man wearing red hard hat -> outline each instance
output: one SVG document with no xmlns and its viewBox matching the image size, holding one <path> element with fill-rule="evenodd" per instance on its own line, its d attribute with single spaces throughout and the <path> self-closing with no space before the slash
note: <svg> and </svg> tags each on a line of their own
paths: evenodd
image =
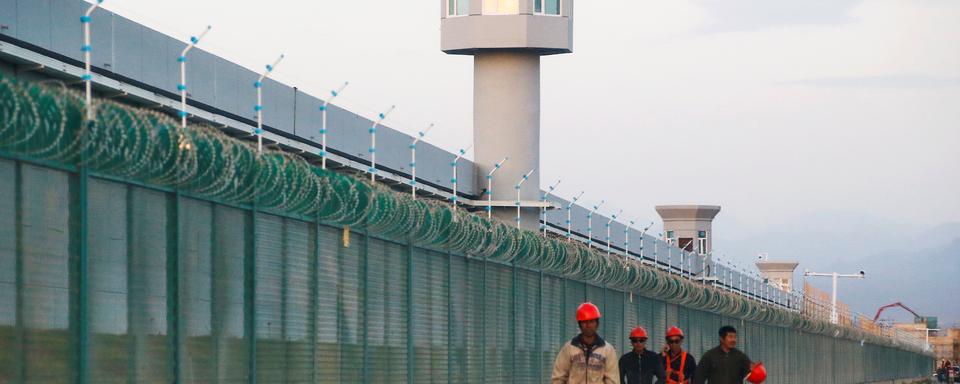
<svg viewBox="0 0 960 384">
<path fill-rule="evenodd" d="M 557 356 L 551 378 L 551 384 L 620 384 L 619 370 L 616 351 L 614 347 L 603 340 L 597 333 L 601 316 L 599 307 L 587 301 L 579 306 L 576 313 L 576 319 L 581 333 L 562 346 Z"/>
<path fill-rule="evenodd" d="M 766 372 L 762 363 L 752 363 L 748 356 L 736 348 L 737 340 L 737 330 L 733 327 L 728 325 L 720 328 L 719 332 L 720 340 L 720 345 L 706 352 L 702 357 L 694 376 L 693 384 L 730 384 L 741 383 L 745 380 L 755 384 L 762 383 L 766 378 Z"/>
<path fill-rule="evenodd" d="M 667 376 L 666 384 L 689 384 L 695 375 L 696 366 L 696 361 L 693 356 L 682 349 L 682 342 L 685 337 L 682 331 L 679 327 L 673 326 L 667 331 L 665 339 L 666 343 L 662 356 Z"/>
<path fill-rule="evenodd" d="M 636 327 L 631 332 L 629 338 L 632 346 L 632 350 L 621 357 L 619 361 L 620 377 L 624 384 L 652 384 L 654 375 L 657 379 L 656 384 L 662 384 L 666 376 L 662 362 L 659 357 L 655 352 L 646 349 L 646 344 L 648 337 L 646 330 L 641 327 Z"/>
</svg>

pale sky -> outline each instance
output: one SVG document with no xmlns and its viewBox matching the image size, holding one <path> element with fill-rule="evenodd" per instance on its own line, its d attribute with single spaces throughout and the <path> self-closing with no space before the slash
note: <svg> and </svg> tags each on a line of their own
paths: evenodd
<svg viewBox="0 0 960 384">
<path fill-rule="evenodd" d="M 543 59 L 542 171 L 544 184 L 563 177 L 561 195 L 587 189 L 586 199 L 603 199 L 637 217 L 654 219 L 653 204 L 698 202 L 724 205 L 724 214 L 761 227 L 766 220 L 818 210 L 855 210 L 918 224 L 960 220 L 960 38 L 960 0 L 793 0 L 590 0 L 575 3 L 575 53 Z M 288 56 L 273 76 L 316 96 L 349 79 L 343 104 L 368 117 L 392 104 L 399 105 L 388 125 L 412 133 L 431 123 L 438 124 L 427 140 L 449 150 L 466 145 L 472 131 L 472 58 L 446 55 L 439 51 L 439 1 L 355 0 L 292 1 L 174 0 L 159 2 L 108 0 L 104 7 L 184 40 L 210 23 L 215 27 L 200 46 L 256 70 L 282 52 Z"/>
<path fill-rule="evenodd" d="M 605 198 L 609 210 L 625 209 L 625 217 L 656 221 L 655 204 L 702 203 L 724 206 L 716 225 L 731 244 L 774 227 L 790 232 L 790 224 L 821 215 L 848 218 L 852 227 L 877 218 L 893 224 L 876 236 L 897 236 L 896 231 L 929 228 L 960 219 L 960 0 L 588 0 L 575 3 L 574 54 L 545 57 L 542 66 L 542 183 L 564 178 L 558 194 L 567 197 L 586 189 L 585 201 L 591 204 Z M 224 0 L 106 1 L 103 7 L 184 40 L 210 23 L 214 27 L 200 47 L 257 71 L 282 52 L 288 56 L 273 74 L 274 78 L 319 97 L 346 80 L 351 81 L 339 104 L 369 117 L 395 103 L 398 107 L 386 124 L 411 134 L 433 122 L 437 124 L 426 140 L 450 151 L 468 145 L 472 132 L 472 58 L 446 55 L 439 51 L 440 1 L 357 0 L 271 1 Z"/>
</svg>

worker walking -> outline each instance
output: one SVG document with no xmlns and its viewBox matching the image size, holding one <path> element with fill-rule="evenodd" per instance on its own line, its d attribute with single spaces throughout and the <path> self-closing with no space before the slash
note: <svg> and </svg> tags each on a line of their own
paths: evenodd
<svg viewBox="0 0 960 384">
<path fill-rule="evenodd" d="M 737 330 L 733 327 L 728 325 L 719 328 L 720 345 L 708 351 L 703 355 L 693 377 L 693 384 L 730 384 L 741 383 L 745 380 L 755 384 L 762 383 L 766 377 L 766 371 L 761 363 L 752 363 L 748 356 L 736 348 L 737 342 Z"/>
<path fill-rule="evenodd" d="M 697 367 L 695 358 L 682 349 L 682 343 L 685 337 L 681 329 L 673 325 L 667 332 L 665 337 L 666 343 L 662 356 L 662 360 L 665 367 L 667 377 L 666 384 L 689 384 L 695 376 L 696 367 Z"/>
<path fill-rule="evenodd" d="M 617 353 L 614 347 L 603 340 L 597 333 L 601 314 L 597 306 L 587 301 L 579 306 L 576 313 L 576 318 L 581 333 L 562 346 L 557 356 L 551 378 L 551 384 L 619 384 L 620 382 Z"/>
<path fill-rule="evenodd" d="M 666 375 L 662 361 L 656 353 L 645 348 L 648 337 L 646 330 L 641 327 L 636 327 L 631 332 L 629 338 L 632 346 L 632 350 L 621 357 L 619 361 L 619 366 L 620 378 L 624 384 L 652 384 L 654 375 L 657 379 L 656 384 L 664 384 Z"/>
</svg>

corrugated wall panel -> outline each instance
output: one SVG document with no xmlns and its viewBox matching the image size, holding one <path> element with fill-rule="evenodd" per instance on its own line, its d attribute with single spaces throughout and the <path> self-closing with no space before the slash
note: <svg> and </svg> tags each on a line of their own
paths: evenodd
<svg viewBox="0 0 960 384">
<path fill-rule="evenodd" d="M 77 183 L 68 182 L 69 176 L 64 172 L 28 165 L 21 165 L 22 192 L 22 308 L 23 343 L 21 352 L 23 357 L 22 375 L 24 382 L 53 383 L 66 383 L 71 381 L 77 371 L 76 347 L 71 333 L 77 331 L 78 324 L 73 320 L 78 310 L 70 292 L 77 292 L 76 274 L 71 272 L 76 266 L 76 249 L 71 244 L 71 215 L 78 207 L 71 203 L 72 196 L 76 196 Z"/>
<path fill-rule="evenodd" d="M 465 280 L 466 291 L 461 300 L 465 309 L 465 324 L 466 374 L 468 383 L 485 383 L 487 374 L 484 364 L 485 358 L 484 349 L 488 341 L 484 319 L 485 307 L 484 276 L 486 263 L 482 260 L 468 259 Z"/>
<path fill-rule="evenodd" d="M 485 300 L 484 306 L 486 309 L 484 319 L 485 338 L 484 365 L 485 379 L 487 383 L 502 383 L 510 381 L 510 369 L 514 357 L 510 340 L 511 330 L 516 324 L 511 323 L 513 282 L 511 269 L 505 266 L 488 262 L 485 275 L 486 279 L 483 295 Z"/>
<path fill-rule="evenodd" d="M 451 347 L 450 355 L 451 363 L 450 382 L 464 383 L 468 382 L 468 369 L 470 360 L 468 358 L 468 335 L 477 325 L 471 322 L 468 317 L 469 309 L 468 299 L 473 292 L 468 273 L 467 259 L 462 257 L 448 255 L 450 266 L 450 283 L 452 287 L 450 291 L 450 317 L 451 326 L 449 343 Z"/>
<path fill-rule="evenodd" d="M 567 316 L 566 321 L 563 321 L 564 327 L 563 335 L 566 336 L 568 341 L 579 333 L 579 329 L 575 318 L 576 308 L 586 300 L 586 287 L 584 283 L 572 280 L 565 280 L 563 292 L 564 296 L 564 306 L 562 314 Z"/>
<path fill-rule="evenodd" d="M 340 285 L 340 271 L 339 256 L 342 251 L 339 239 L 340 233 L 337 229 L 325 226 L 319 226 L 318 233 L 319 259 L 317 263 L 318 275 L 316 291 L 318 299 L 316 318 L 317 351 L 316 358 L 320 382 L 327 383 L 338 383 L 340 376 L 340 367 L 341 355 L 338 341 L 340 337 L 339 327 L 340 323 L 340 297 L 339 293 Z"/>
<path fill-rule="evenodd" d="M 624 323 L 621 329 L 622 329 L 624 340 L 624 347 L 621 351 L 621 355 L 632 349 L 632 345 L 629 341 L 629 336 L 632 329 L 638 326 L 645 326 L 640 323 L 638 311 L 638 297 L 635 295 L 626 294 L 624 305 Z"/>
<path fill-rule="evenodd" d="M 532 382 L 545 382 L 541 376 L 541 363 L 538 344 L 540 323 L 539 324 L 540 286 L 540 273 L 520 269 L 516 269 L 516 294 L 515 311 L 516 311 L 513 342 L 515 343 L 515 355 L 512 360 L 515 382 L 525 383 Z"/>
<path fill-rule="evenodd" d="M 0 160 L 0 177 L 15 181 L 0 186 L 0 248 L 0 328 L 0 382 L 74 382 L 86 362 L 89 382 L 247 382 L 253 365 L 258 382 L 405 382 L 409 374 L 418 382 L 545 382 L 559 347 L 577 333 L 574 311 L 585 299 L 597 303 L 604 315 L 600 333 L 622 353 L 627 348 L 626 333 L 633 325 L 644 325 L 651 334 L 650 350 L 661 349 L 665 328 L 676 323 L 686 331 L 688 350 L 698 356 L 717 343 L 716 329 L 727 323 L 739 328 L 741 348 L 756 360 L 767 362 L 772 384 L 796 382 L 855 383 L 924 374 L 930 359 L 918 354 L 720 316 L 588 284 L 494 262 L 447 254 L 365 236 L 362 232 L 350 232 L 348 247 L 342 230 L 291 218 L 226 206 L 94 177 L 84 184 L 76 174 Z M 89 320 L 90 347 L 78 356 L 82 319 Z M 89 280 L 87 311 L 80 311 L 80 280 Z M 76 222 L 87 209 L 87 237 L 81 240 Z M 78 269 L 85 244 L 89 263 L 86 271 Z M 254 343 L 246 326 L 255 315 Z M 79 200 L 83 186 L 88 187 L 87 200 Z"/>
<path fill-rule="evenodd" d="M 363 382 L 366 368 L 363 353 L 364 332 L 363 325 L 365 320 L 364 313 L 364 286 L 366 279 L 364 268 L 366 261 L 366 240 L 364 236 L 354 231 L 351 235 L 351 243 L 349 247 L 342 248 L 339 257 L 339 311 L 338 318 L 339 322 L 340 370 L 340 382 Z"/>
<path fill-rule="evenodd" d="M 315 231 L 310 223 L 284 218 L 284 251 L 283 308 L 283 342 L 286 346 L 284 375 L 287 379 L 286 382 L 304 382 L 312 379 L 314 368 L 313 364 L 315 336 L 314 325 L 310 305 L 313 300 L 312 279 L 312 261 L 314 257 Z"/>
<path fill-rule="evenodd" d="M 0 382 L 15 382 L 19 365 L 16 360 L 16 329 L 18 313 L 17 302 L 17 247 L 16 243 L 17 229 L 17 203 L 16 192 L 19 187 L 16 176 L 16 166 L 14 162 L 7 160 L 0 160 L 0 179 L 12 181 L 0 184 L 0 345 L 5 346 L 0 348 Z"/>
<path fill-rule="evenodd" d="M 89 222 L 88 237 L 89 241 L 88 262 L 90 309 L 89 313 L 91 357 L 90 380 L 100 383 L 124 383 L 132 378 L 133 357 L 130 353 L 132 346 L 128 325 L 129 277 L 128 252 L 129 246 L 128 228 L 127 185 L 94 179 L 89 182 L 89 199 L 87 203 L 89 211 Z"/>
<path fill-rule="evenodd" d="M 51 0 L 18 0 L 16 7 L 18 38 L 31 44 L 47 49 L 52 49 L 51 34 Z M 80 46 L 78 45 L 70 51 L 80 53 Z M 76 14 L 76 19 L 79 24 L 80 14 Z M 69 54 L 65 50 L 64 54 Z"/>
<path fill-rule="evenodd" d="M 212 265 L 212 204 L 188 198 L 181 198 L 179 202 L 179 250 L 178 254 L 179 306 L 180 312 L 177 344 L 180 351 L 180 372 L 184 381 L 199 381 L 208 382 L 214 380 L 214 344 L 212 340 Z"/>
<path fill-rule="evenodd" d="M 612 346 L 616 348 L 617 352 L 622 354 L 625 350 L 627 337 L 623 331 L 624 315 L 624 307 L 623 292 L 607 289 L 604 293 L 604 300 L 606 311 L 602 313 L 604 317 L 603 321 L 603 325 L 600 331 L 605 340 L 608 340 Z"/>
<path fill-rule="evenodd" d="M 115 15 L 112 19 L 114 33 L 113 38 L 114 49 L 113 54 L 113 72 L 131 79 L 141 79 L 143 75 L 141 58 L 143 48 L 141 45 L 142 38 L 144 28 L 139 24 L 120 16 Z"/>
<path fill-rule="evenodd" d="M 187 64 L 186 68 L 188 97 L 192 100 L 208 105 L 216 105 L 216 82 L 217 76 L 216 72 L 218 68 L 216 61 L 223 60 L 207 52 L 199 49 L 189 51 L 187 58 Z M 174 57 L 168 58 L 175 71 L 175 74 L 179 80 L 179 64 L 175 55 Z M 186 42 L 181 42 L 181 49 L 186 46 Z"/>
<path fill-rule="evenodd" d="M 293 133 L 294 99 L 294 89 L 284 85 L 272 79 L 268 78 L 263 81 L 263 124 L 288 133 Z"/>
<path fill-rule="evenodd" d="M 18 9 L 17 0 L 0 0 L 0 9 L 4 9 L 4 12 L 0 12 L 0 34 L 1 34 L 17 38 L 17 19 Z"/>
<path fill-rule="evenodd" d="M 448 370 L 448 356 L 447 352 L 448 330 L 447 315 L 448 307 L 448 287 L 447 265 L 448 255 L 417 249 L 413 253 L 413 271 L 412 322 L 411 326 L 414 356 L 411 356 L 414 382 L 423 383 L 436 383 L 447 382 Z"/>
<path fill-rule="evenodd" d="M 322 115 L 319 109 L 322 104 L 322 100 L 297 90 L 295 107 L 296 111 L 294 116 L 295 122 L 293 129 L 294 134 L 308 139 L 313 142 L 319 144 L 321 141 L 320 134 L 320 130 L 322 126 Z"/>
<path fill-rule="evenodd" d="M 256 358 L 258 382 L 273 383 L 281 383 L 286 382 L 287 346 L 284 342 L 284 286 L 287 271 L 284 252 L 286 239 L 285 234 L 285 220 L 279 217 L 266 214 L 258 214 L 256 218 L 256 273 L 254 277 L 256 281 Z"/>
<path fill-rule="evenodd" d="M 142 74 L 141 81 L 148 84 L 166 89 L 169 88 L 165 85 L 172 79 L 168 74 L 168 63 L 171 59 L 167 54 L 167 42 L 169 39 L 147 28 L 143 28 L 141 33 L 140 54 L 140 66 Z M 172 57 L 175 61 L 177 53 Z M 172 86 L 176 87 L 176 81 Z"/>
<path fill-rule="evenodd" d="M 216 366 L 216 383 L 233 383 L 245 381 L 248 377 L 249 357 L 249 341 L 245 327 L 247 314 L 245 310 L 246 302 L 245 288 L 246 274 L 244 267 L 244 258 L 248 223 L 251 218 L 249 213 L 239 209 L 222 206 L 216 206 L 214 210 L 214 259 L 213 274 L 214 288 L 213 295 L 214 301 L 213 326 Z"/>
<path fill-rule="evenodd" d="M 213 78 L 214 84 L 214 98 L 216 101 L 216 106 L 229 113 L 244 116 L 247 110 L 241 110 L 241 107 L 247 108 L 246 102 L 241 105 L 239 97 L 239 89 L 242 85 L 239 80 L 240 69 L 232 63 L 221 58 L 216 58 L 214 62 Z M 251 108 L 254 103 L 250 103 Z"/>
<path fill-rule="evenodd" d="M 133 383 L 170 383 L 174 378 L 172 341 L 169 336 L 168 285 L 167 259 L 172 250 L 169 244 L 170 234 L 167 217 L 169 196 L 161 192 L 135 187 L 130 187 L 128 211 L 131 219 L 129 220 L 130 292 L 129 311 L 130 331 L 133 337 L 132 355 L 134 363 L 132 369 Z"/>
<path fill-rule="evenodd" d="M 382 383 L 407 383 L 407 341 L 409 326 L 407 320 L 408 311 L 414 311 L 414 324 L 420 325 L 420 313 L 430 314 L 431 308 L 417 308 L 414 300 L 414 308 L 408 308 L 408 256 L 406 247 L 394 243 L 371 238 L 370 243 L 367 286 L 368 298 L 367 337 L 366 341 L 368 353 L 367 382 Z M 413 279 L 414 284 L 423 284 L 418 278 Z M 415 334 L 414 344 L 422 336 Z M 429 341 L 429 334 L 422 341 Z"/>
<path fill-rule="evenodd" d="M 543 276 L 542 287 L 542 303 L 540 319 L 541 327 L 541 342 L 540 353 L 542 361 L 541 371 L 542 377 L 546 379 L 550 378 L 557 353 L 562 345 L 570 340 L 574 336 L 564 332 L 565 324 L 573 323 L 569 316 L 570 312 L 564 310 L 564 280 L 553 276 Z M 547 380 L 539 380 L 544 383 Z"/>
</svg>

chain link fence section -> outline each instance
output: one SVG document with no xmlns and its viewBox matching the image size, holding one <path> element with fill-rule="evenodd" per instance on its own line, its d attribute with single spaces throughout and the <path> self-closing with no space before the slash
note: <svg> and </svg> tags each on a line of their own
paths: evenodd
<svg viewBox="0 0 960 384">
<path fill-rule="evenodd" d="M 96 120 L 83 122 L 83 98 L 59 85 L 22 82 L 0 76 L 0 148 L 4 187 L 0 189 L 0 220 L 12 222 L 1 235 L 14 239 L 3 248 L 0 287 L 0 341 L 15 348 L 0 348 L 0 381 L 21 382 L 248 382 L 545 382 L 557 348 L 576 333 L 572 309 L 585 299 L 598 303 L 605 314 L 602 333 L 623 352 L 627 330 L 639 323 L 658 333 L 676 323 L 690 331 L 690 351 L 698 355 L 715 343 L 715 330 L 722 324 L 740 325 L 746 351 L 778 374 L 771 382 L 801 382 L 817 371 L 825 382 L 848 383 L 924 375 L 932 363 L 919 349 L 883 335 L 840 325 L 749 299 L 570 242 L 547 238 L 425 199 L 418 200 L 364 180 L 319 169 L 298 156 L 277 151 L 263 151 L 205 125 L 182 128 L 168 115 L 96 99 Z"/>
</svg>

